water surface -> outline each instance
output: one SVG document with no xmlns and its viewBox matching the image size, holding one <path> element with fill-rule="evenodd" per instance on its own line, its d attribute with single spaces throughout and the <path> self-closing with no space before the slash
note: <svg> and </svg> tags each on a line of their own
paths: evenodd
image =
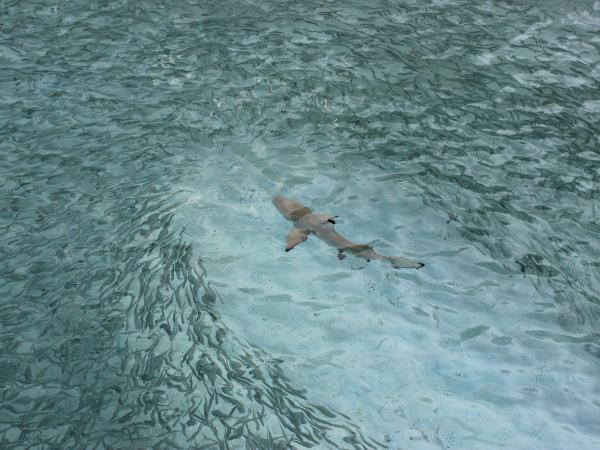
<svg viewBox="0 0 600 450">
<path fill-rule="evenodd" d="M 0 448 L 231 448 L 590 449 L 600 447 L 600 267 L 599 262 L 600 2 L 562 2 L 230 1 L 208 2 L 180 1 L 136 2 L 102 0 L 96 3 L 4 1 L 0 5 L 0 333 Z M 313 237 L 290 253 L 282 251 L 289 225 L 269 202 L 276 193 L 294 197 L 320 212 L 341 215 L 336 229 L 355 242 L 372 242 L 378 250 L 427 262 L 425 269 L 397 271 L 385 264 L 338 261 L 335 251 Z"/>
</svg>

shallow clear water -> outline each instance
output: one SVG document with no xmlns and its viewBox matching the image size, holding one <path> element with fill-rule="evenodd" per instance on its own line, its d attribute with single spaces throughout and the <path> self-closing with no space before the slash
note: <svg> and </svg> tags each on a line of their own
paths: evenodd
<svg viewBox="0 0 600 450">
<path fill-rule="evenodd" d="M 242 448 L 591 449 L 600 447 L 600 222 L 599 217 L 600 137 L 600 2 L 316 2 L 72 1 L 5 1 L 0 3 L 0 231 L 0 448 Z M 336 259 L 336 252 L 313 237 L 290 253 L 282 251 L 289 225 L 269 202 L 277 193 L 298 199 L 317 211 L 341 215 L 336 229 L 352 240 L 372 243 L 384 253 L 407 256 L 428 263 L 422 270 L 395 270 L 383 263 Z"/>
</svg>

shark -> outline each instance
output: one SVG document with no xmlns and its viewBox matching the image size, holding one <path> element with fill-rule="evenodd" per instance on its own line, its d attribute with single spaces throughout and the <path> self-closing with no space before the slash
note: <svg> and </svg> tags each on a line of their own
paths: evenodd
<svg viewBox="0 0 600 450">
<path fill-rule="evenodd" d="M 308 239 L 309 235 L 313 234 L 326 243 L 338 250 L 338 257 L 340 261 L 350 254 L 366 260 L 380 260 L 389 262 L 394 269 L 408 268 L 418 269 L 425 266 L 424 263 L 415 261 L 399 256 L 388 256 L 378 253 L 368 244 L 359 244 L 351 241 L 336 232 L 334 228 L 336 223 L 335 219 L 340 216 L 335 215 L 315 213 L 309 208 L 295 200 L 278 195 L 272 199 L 273 204 L 282 215 L 293 224 L 293 228 L 287 235 L 285 252 L 289 251 Z"/>
</svg>

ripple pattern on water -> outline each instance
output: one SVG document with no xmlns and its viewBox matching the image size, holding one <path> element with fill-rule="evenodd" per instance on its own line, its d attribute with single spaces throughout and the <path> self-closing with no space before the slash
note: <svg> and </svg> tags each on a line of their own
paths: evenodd
<svg viewBox="0 0 600 450">
<path fill-rule="evenodd" d="M 293 447 L 370 448 L 594 448 L 600 446 L 598 372 L 600 299 L 599 241 L 600 111 L 600 7 L 596 1 L 531 3 L 438 1 L 246 2 L 6 1 L 0 5 L 0 229 L 0 448 L 190 448 L 284 448 Z M 351 238 L 424 260 L 428 266 L 417 273 L 340 261 L 311 239 L 286 256 L 281 249 L 287 226 L 269 202 L 277 192 L 296 197 L 315 209 L 342 215 L 337 227 Z"/>
<path fill-rule="evenodd" d="M 78 152 L 61 157 L 54 155 L 55 172 L 47 174 L 47 157 L 22 151 L 14 170 L 5 176 L 21 185 L 9 195 L 9 220 L 4 223 L 7 247 L 3 248 L 2 367 L 4 446 L 47 446 L 64 448 L 108 446 L 112 448 L 149 447 L 187 448 L 191 445 L 224 443 L 236 448 L 241 438 L 251 448 L 286 447 L 292 443 L 309 447 L 319 442 L 346 443 L 358 448 L 377 447 L 377 442 L 365 439 L 355 425 L 333 410 L 307 402 L 303 390 L 291 385 L 279 367 L 279 361 L 230 332 L 222 322 L 214 305 L 220 294 L 208 283 L 206 270 L 185 239 L 185 233 L 173 226 L 177 193 L 153 192 L 157 182 L 143 175 L 124 178 L 110 176 L 112 183 L 100 193 L 78 189 L 103 162 L 87 158 L 88 170 L 74 170 L 71 162 Z M 73 190 L 51 183 L 55 177 L 73 184 Z"/>
</svg>

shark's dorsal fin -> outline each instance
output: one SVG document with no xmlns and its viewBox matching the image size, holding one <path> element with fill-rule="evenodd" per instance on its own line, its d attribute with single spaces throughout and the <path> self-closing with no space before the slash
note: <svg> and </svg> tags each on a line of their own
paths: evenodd
<svg viewBox="0 0 600 450">
<path fill-rule="evenodd" d="M 286 253 L 292 249 L 296 246 L 305 241 L 310 233 L 308 230 L 304 230 L 293 228 L 288 234 L 286 244 Z"/>
<path fill-rule="evenodd" d="M 320 222 L 324 224 L 328 222 L 335 225 L 336 221 L 334 220 L 340 216 L 328 214 L 313 214 Z"/>
</svg>

